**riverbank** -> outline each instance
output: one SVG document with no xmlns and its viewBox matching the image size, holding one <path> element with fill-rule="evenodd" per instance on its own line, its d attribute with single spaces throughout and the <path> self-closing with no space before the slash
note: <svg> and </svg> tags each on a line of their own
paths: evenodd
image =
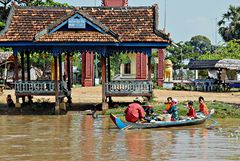
<svg viewBox="0 0 240 161">
<path fill-rule="evenodd" d="M 179 106 L 180 114 L 184 114 L 187 110 L 184 106 L 187 101 L 192 100 L 195 102 L 194 107 L 198 110 L 197 100 L 199 96 L 203 96 L 205 99 L 210 110 L 212 108 L 216 109 L 216 113 L 214 117 L 222 118 L 227 117 L 240 118 L 240 112 L 239 108 L 240 104 L 240 92 L 207 92 L 185 91 L 163 90 L 157 89 L 153 89 L 153 98 L 150 103 L 153 105 L 155 110 L 160 113 L 163 106 L 163 102 L 167 100 L 165 99 L 170 96 L 177 99 L 180 103 Z M 4 90 L 3 94 L 0 97 L 0 114 L 17 114 L 15 115 L 22 114 L 45 115 L 49 115 L 54 114 L 54 104 L 55 96 L 38 96 L 33 98 L 34 106 L 24 106 L 21 110 L 12 108 L 8 109 L 6 105 L 6 98 L 8 94 L 12 95 L 13 100 L 15 101 L 15 97 L 14 90 Z M 96 87 L 81 87 L 72 89 L 72 97 L 73 107 L 66 110 L 70 111 L 84 111 L 89 109 L 93 109 L 97 108 L 99 111 L 101 108 L 101 85 Z M 108 114 L 111 112 L 116 113 L 122 113 L 129 103 L 131 103 L 134 97 L 113 97 L 114 104 L 109 107 L 114 109 L 110 109 L 105 113 Z M 62 115 L 66 113 L 65 111 L 62 111 Z"/>
</svg>

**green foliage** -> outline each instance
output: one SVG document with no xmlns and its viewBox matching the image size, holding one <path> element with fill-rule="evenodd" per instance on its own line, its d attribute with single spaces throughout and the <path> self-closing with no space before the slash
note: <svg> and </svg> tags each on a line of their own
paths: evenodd
<svg viewBox="0 0 240 161">
<path fill-rule="evenodd" d="M 63 7 L 68 7 L 70 6 L 66 3 L 62 3 L 56 2 L 53 0 L 48 0 L 44 1 L 40 0 L 32 0 L 34 1 L 30 1 L 29 3 L 26 3 L 26 5 L 31 6 L 48 6 Z"/>
<path fill-rule="evenodd" d="M 193 51 L 196 53 L 200 53 L 202 54 L 210 51 L 214 48 L 213 47 L 210 40 L 205 36 L 201 35 L 197 35 L 197 36 L 192 37 L 190 41 L 186 43 L 188 43 L 191 47 L 192 45 L 194 49 Z"/>
<path fill-rule="evenodd" d="M 51 67 L 51 63 L 53 62 L 53 57 L 48 55 L 50 54 L 48 53 L 34 53 L 30 55 L 30 59 L 31 65 L 40 69 L 43 71 L 43 75 L 45 75 L 45 73 L 48 69 L 49 71 Z M 25 66 L 27 63 L 27 61 L 26 63 L 27 59 L 25 59 L 25 64 L 24 62 Z"/>
<path fill-rule="evenodd" d="M 5 25 L 5 23 L 1 21 L 0 22 L 0 30 L 4 29 Z"/>
<path fill-rule="evenodd" d="M 224 12 L 222 19 L 218 22 L 219 28 L 219 32 L 223 39 L 228 42 L 234 39 L 240 39 L 240 7 L 236 7 L 231 5 L 230 4 L 229 9 L 225 14 Z"/>
<path fill-rule="evenodd" d="M 201 35 L 197 35 L 197 36 L 192 37 L 190 41 L 176 43 L 176 45 L 170 45 L 167 49 L 167 51 L 171 54 L 166 56 L 166 59 L 170 59 L 173 63 L 174 66 L 172 67 L 175 69 L 180 69 L 181 67 L 185 67 L 185 65 L 183 63 L 184 60 L 195 59 L 196 59 L 200 56 L 206 53 L 212 53 L 215 49 L 216 47 L 212 45 L 210 40 L 205 36 Z M 177 48 L 176 46 L 177 44 Z"/>
<path fill-rule="evenodd" d="M 203 55 L 202 55 L 198 58 L 201 60 L 213 60 L 230 59 L 240 59 L 240 40 L 232 40 L 230 41 L 225 43 L 217 48 L 214 53 L 207 53 Z"/>
<path fill-rule="evenodd" d="M 129 62 L 130 62 L 130 58 L 129 58 L 127 53 L 119 53 L 112 55 L 110 58 L 111 68 L 112 68 L 114 73 L 117 74 L 121 73 L 120 72 L 120 66 L 121 64 L 125 64 Z"/>
</svg>

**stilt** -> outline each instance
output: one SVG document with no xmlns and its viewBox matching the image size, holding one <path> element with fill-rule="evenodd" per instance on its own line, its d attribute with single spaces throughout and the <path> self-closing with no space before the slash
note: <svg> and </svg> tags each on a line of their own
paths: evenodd
<svg viewBox="0 0 240 161">
<path fill-rule="evenodd" d="M 102 56 L 101 58 L 102 70 L 102 112 L 105 113 L 108 108 L 108 106 L 105 93 L 105 89 L 106 75 L 106 58 Z"/>
</svg>

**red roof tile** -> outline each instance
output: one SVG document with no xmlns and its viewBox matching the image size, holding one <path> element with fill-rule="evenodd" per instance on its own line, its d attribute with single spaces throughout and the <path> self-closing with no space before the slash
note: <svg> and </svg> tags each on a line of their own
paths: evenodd
<svg viewBox="0 0 240 161">
<path fill-rule="evenodd" d="M 60 24 L 67 18 L 75 13 L 77 9 L 63 8 L 37 7 L 18 7 L 12 10 L 7 27 L 2 33 L 0 37 L 0 41 L 23 41 L 60 42 L 64 41 L 73 42 L 114 42 L 118 41 L 125 42 L 168 42 L 169 40 L 167 36 L 163 34 L 159 34 L 155 30 L 156 23 L 155 17 L 156 13 L 156 6 L 150 7 L 117 7 L 113 8 L 105 7 L 88 7 L 80 8 L 78 12 L 83 15 L 83 17 L 94 23 L 99 27 L 108 32 L 104 34 L 97 31 L 86 31 L 80 30 L 75 32 L 71 31 L 57 31 L 53 34 L 49 34 L 49 30 Z M 47 32 L 45 34 L 41 34 L 44 30 Z M 116 35 L 120 35 L 117 39 Z M 37 34 L 39 36 L 35 39 Z"/>
</svg>

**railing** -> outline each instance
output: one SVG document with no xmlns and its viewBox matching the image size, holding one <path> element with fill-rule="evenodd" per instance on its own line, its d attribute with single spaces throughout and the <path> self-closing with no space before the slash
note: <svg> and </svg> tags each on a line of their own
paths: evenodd
<svg viewBox="0 0 240 161">
<path fill-rule="evenodd" d="M 46 80 L 42 80 L 38 81 L 17 81 L 15 84 L 15 89 L 16 95 L 53 95 L 55 94 L 55 90 L 54 81 Z M 61 81 L 59 81 L 58 87 L 58 91 L 61 92 L 63 88 Z"/>
<path fill-rule="evenodd" d="M 133 80 L 131 81 L 115 81 L 109 82 L 105 84 L 105 92 L 106 96 L 132 96 L 130 95 L 137 96 L 151 96 L 152 94 L 152 82 L 147 80 Z"/>
</svg>

